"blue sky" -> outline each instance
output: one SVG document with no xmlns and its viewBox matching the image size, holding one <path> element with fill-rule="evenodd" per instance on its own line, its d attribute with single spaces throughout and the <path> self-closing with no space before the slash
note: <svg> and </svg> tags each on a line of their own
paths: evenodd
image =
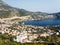
<svg viewBox="0 0 60 45">
<path fill-rule="evenodd" d="M 60 0 L 2 0 L 4 1 L 8 4 L 14 7 L 25 9 L 29 11 L 34 11 L 34 12 L 38 11 L 43 12 L 53 13 L 54 12 L 60 12 Z"/>
</svg>

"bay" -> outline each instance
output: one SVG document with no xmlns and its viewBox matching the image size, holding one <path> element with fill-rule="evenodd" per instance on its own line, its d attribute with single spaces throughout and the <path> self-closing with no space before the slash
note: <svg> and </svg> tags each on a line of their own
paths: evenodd
<svg viewBox="0 0 60 45">
<path fill-rule="evenodd" d="M 38 26 L 60 26 L 60 19 L 55 18 L 57 19 L 51 18 L 53 19 L 49 19 L 39 20 L 31 20 L 23 22 L 27 25 L 31 25 Z"/>
</svg>

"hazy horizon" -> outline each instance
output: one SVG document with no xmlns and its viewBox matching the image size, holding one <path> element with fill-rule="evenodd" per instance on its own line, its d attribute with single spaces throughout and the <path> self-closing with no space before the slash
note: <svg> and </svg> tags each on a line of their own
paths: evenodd
<svg viewBox="0 0 60 45">
<path fill-rule="evenodd" d="M 60 0 L 2 0 L 11 6 L 16 7 L 22 9 L 24 9 L 30 11 L 37 12 L 35 11 L 45 12 L 49 13 L 60 12 L 60 8 L 59 3 L 60 5 Z"/>
</svg>

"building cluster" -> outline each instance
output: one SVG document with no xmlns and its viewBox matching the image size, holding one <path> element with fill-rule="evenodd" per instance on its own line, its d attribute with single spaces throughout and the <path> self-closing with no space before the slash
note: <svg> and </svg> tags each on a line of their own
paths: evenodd
<svg viewBox="0 0 60 45">
<path fill-rule="evenodd" d="M 16 22 L 9 21 L 3 20 L 5 21 L 1 20 L 0 21 L 0 33 L 5 34 L 3 33 L 8 33 L 6 34 L 16 36 L 16 40 L 15 38 L 12 40 L 23 43 L 28 42 L 34 42 L 34 41 L 38 42 L 34 39 L 36 39 L 40 36 L 41 37 L 46 37 L 54 34 L 55 32 L 56 35 L 60 35 L 60 30 L 57 32 L 56 32 L 53 30 L 49 29 L 46 27 L 36 26 L 28 25 L 20 24 Z"/>
</svg>

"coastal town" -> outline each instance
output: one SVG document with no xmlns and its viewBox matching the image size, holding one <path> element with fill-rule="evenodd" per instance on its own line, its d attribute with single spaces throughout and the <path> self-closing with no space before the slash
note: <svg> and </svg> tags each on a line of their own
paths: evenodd
<svg viewBox="0 0 60 45">
<path fill-rule="evenodd" d="M 44 1 L 35 1 L 29 0 L 31 1 L 27 0 L 29 1 L 25 0 L 17 0 L 19 1 L 15 0 L 9 0 L 11 1 L 7 0 L 8 1 L 4 0 L 0 0 L 0 45 L 60 45 L 60 12 L 57 12 L 59 11 L 59 7 L 58 10 L 55 8 L 58 7 L 58 5 L 55 7 L 56 3 L 49 3 L 51 2 L 47 0 L 46 2 Z M 55 4 L 51 6 L 50 4 Z M 54 0 L 55 1 L 50 1 L 52 2 L 56 1 Z M 21 5 L 22 2 L 23 5 Z M 54 10 L 55 13 L 53 13 Z M 51 10 L 49 9 L 52 8 Z M 50 10 L 50 14 L 49 12 Z"/>
<path fill-rule="evenodd" d="M 49 29 L 48 27 L 36 26 L 29 25 L 25 25 L 24 22 L 20 23 L 15 21 L 5 20 L 0 20 L 0 33 L 5 34 L 5 33 L 9 35 L 15 36 L 17 37 L 13 39 L 14 41 L 24 43 L 29 42 L 27 43 L 36 42 L 46 42 L 43 40 L 39 38 L 44 37 L 45 37 L 45 38 L 55 34 L 56 36 L 60 36 L 60 30 L 57 31 Z M 58 41 L 56 42 L 60 42 L 60 40 L 56 40 Z M 58 38 L 60 39 L 60 37 Z"/>
</svg>

